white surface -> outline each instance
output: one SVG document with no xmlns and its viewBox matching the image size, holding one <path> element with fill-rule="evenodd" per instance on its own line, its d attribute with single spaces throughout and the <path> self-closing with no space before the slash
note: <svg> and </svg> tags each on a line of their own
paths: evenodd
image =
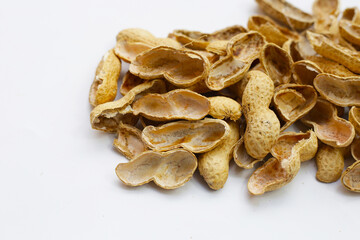
<svg viewBox="0 0 360 240">
<path fill-rule="evenodd" d="M 184 187 L 171 191 L 161 190 L 153 184 L 135 188 L 125 187 L 117 178 L 114 171 L 117 164 L 126 160 L 111 147 L 114 136 L 90 129 L 88 92 L 97 65 L 102 55 L 114 45 L 117 32 L 127 27 L 139 27 L 147 29 L 156 35 L 164 37 L 174 29 L 182 28 L 210 32 L 234 24 L 246 25 L 248 16 L 259 12 L 254 1 L 172 1 L 153 0 L 149 1 L 33 1 L 2 1 L 0 12 L 0 69 L 1 77 L 0 100 L 1 113 L 0 168 L 0 239 L 209 239 L 248 239 L 255 237 L 260 239 L 348 239 L 357 233 L 359 226 L 359 195 L 346 192 L 340 183 L 324 184 L 315 180 L 316 167 L 314 161 L 304 163 L 298 175 L 293 182 L 279 190 L 255 198 L 248 194 L 246 184 L 252 170 L 241 170 L 232 163 L 228 182 L 221 191 L 210 191 L 198 173 Z M 307 0 L 293 2 L 309 11 L 313 1 Z M 359 5 L 358 0 L 344 1 L 342 7 Z"/>
</svg>

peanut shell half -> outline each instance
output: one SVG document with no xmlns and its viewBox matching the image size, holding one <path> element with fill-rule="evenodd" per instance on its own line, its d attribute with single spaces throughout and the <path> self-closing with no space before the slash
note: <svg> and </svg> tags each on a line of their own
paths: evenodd
<svg viewBox="0 0 360 240">
<path fill-rule="evenodd" d="M 149 79 L 164 78 L 172 84 L 179 87 L 188 87 L 197 83 L 207 78 L 209 69 L 209 61 L 203 55 L 193 51 L 175 49 L 175 48 L 161 46 L 153 48 L 138 55 L 131 63 L 129 69 L 131 73 L 143 79 Z"/>
<path fill-rule="evenodd" d="M 349 146 L 352 142 L 355 136 L 355 131 L 353 125 L 348 121 L 344 119 L 337 116 L 337 111 L 336 107 L 329 102 L 323 99 L 318 98 L 316 104 L 312 110 L 306 115 L 301 119 L 303 123 L 313 126 L 315 132 L 318 138 L 324 143 L 331 146 L 336 148 Z"/>
<path fill-rule="evenodd" d="M 360 161 L 356 161 L 356 162 L 347 168 L 343 173 L 341 177 L 341 180 L 344 187 L 350 191 L 356 192 L 360 192 Z"/>
<path fill-rule="evenodd" d="M 328 74 L 319 74 L 314 80 L 314 86 L 321 96 L 335 105 L 344 107 L 349 106 L 360 106 L 360 77 L 339 77 L 334 75 Z"/>
<path fill-rule="evenodd" d="M 209 112 L 210 108 L 210 104 L 209 100 L 205 97 L 199 94 L 189 90 L 183 89 L 177 89 L 164 94 L 149 94 L 138 99 L 132 106 L 135 115 L 141 114 L 143 116 L 151 120 L 160 121 L 164 121 L 180 119 L 193 120 L 199 120 L 205 117 Z"/>
<path fill-rule="evenodd" d="M 168 189 L 174 189 L 183 185 L 190 180 L 197 167 L 197 160 L 194 154 L 184 149 L 177 149 L 167 152 L 155 152 L 149 151 L 141 154 L 131 161 L 127 163 L 120 163 L 115 170 L 118 177 L 123 183 L 129 186 L 139 186 L 152 181 L 161 188 Z"/>
<path fill-rule="evenodd" d="M 280 21 L 288 26 L 293 29 L 302 30 L 310 27 L 315 22 L 312 16 L 302 11 L 291 4 L 284 0 L 256 0 L 262 10 L 269 15 L 275 19 Z"/>
<path fill-rule="evenodd" d="M 147 145 L 152 149 L 156 151 L 165 151 L 181 147 L 195 153 L 203 153 L 212 150 L 224 140 L 229 133 L 229 126 L 224 120 L 212 119 L 207 118 L 207 119 L 196 121 L 180 121 L 168 123 L 158 127 L 148 126 L 143 129 L 142 138 Z"/>
<path fill-rule="evenodd" d="M 265 43 L 265 40 L 263 36 L 257 32 L 252 31 L 242 34 L 237 35 L 230 40 L 227 46 L 227 55 L 212 65 L 210 71 L 209 76 L 206 80 L 207 87 L 214 91 L 218 91 L 227 87 L 234 84 L 242 79 L 250 68 L 252 63 L 255 59 L 259 58 L 260 54 L 262 48 Z"/>
</svg>

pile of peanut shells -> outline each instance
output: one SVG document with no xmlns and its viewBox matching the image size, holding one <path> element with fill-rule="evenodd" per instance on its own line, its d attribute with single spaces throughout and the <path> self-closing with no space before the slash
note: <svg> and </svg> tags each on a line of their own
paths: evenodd
<svg viewBox="0 0 360 240">
<path fill-rule="evenodd" d="M 117 34 L 115 47 L 107 52 L 99 64 L 90 92 L 89 100 L 93 108 L 90 115 L 91 125 L 94 129 L 117 134 L 113 146 L 130 161 L 116 166 L 116 174 L 123 183 L 130 186 L 138 186 L 152 181 L 163 189 L 176 189 L 189 181 L 197 168 L 210 188 L 216 190 L 221 189 L 227 180 L 231 159 L 242 169 L 255 169 L 248 182 L 249 193 L 257 195 L 280 188 L 292 181 L 298 173 L 302 162 L 315 158 L 317 166 L 316 178 L 322 182 L 330 183 L 341 179 L 343 186 L 350 191 L 360 192 L 360 137 L 360 89 L 360 12 L 358 8 L 348 8 L 340 14 L 339 0 L 315 0 L 312 16 L 283 0 L 255 0 L 267 16 L 251 16 L 246 28 L 236 25 L 208 34 L 195 31 L 175 30 L 166 38 L 158 38 L 143 29 L 126 29 Z M 115 101 L 121 69 L 121 60 L 130 63 L 129 69 L 123 78 L 120 88 L 121 98 Z M 302 132 L 283 131 L 296 122 L 307 126 L 308 131 Z M 355 162 L 344 171 L 344 158 L 352 157 Z"/>
</svg>

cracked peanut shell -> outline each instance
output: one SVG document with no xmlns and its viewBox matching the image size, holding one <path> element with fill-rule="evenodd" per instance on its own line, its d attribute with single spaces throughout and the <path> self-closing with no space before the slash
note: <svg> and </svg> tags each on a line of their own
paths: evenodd
<svg viewBox="0 0 360 240">
<path fill-rule="evenodd" d="M 291 31 L 287 28 L 282 27 L 266 16 L 257 15 L 259 16 L 251 16 L 248 21 L 248 26 L 249 30 L 257 31 L 258 32 L 262 34 L 265 38 L 267 42 L 276 44 L 281 47 L 284 43 L 290 39 L 297 40 L 299 39 L 299 35 L 295 32 Z"/>
<path fill-rule="evenodd" d="M 304 124 L 308 125 L 313 126 L 315 132 L 318 138 L 324 143 L 330 146 L 338 148 L 343 147 L 349 146 L 352 142 L 355 136 L 355 131 L 353 125 L 348 121 L 344 119 L 337 116 L 337 110 L 335 106 L 329 102 L 323 99 L 318 98 L 316 104 L 308 114 L 301 119 Z"/>
<path fill-rule="evenodd" d="M 199 120 L 205 117 L 209 113 L 210 109 L 210 101 L 205 97 L 199 94 L 189 90 L 183 89 L 178 89 L 162 94 L 149 94 L 140 98 L 135 102 L 132 105 L 134 115 L 140 115 L 151 120 L 158 121 L 164 121 L 181 119 L 192 120 Z"/>
<path fill-rule="evenodd" d="M 341 177 L 341 180 L 344 187 L 350 191 L 357 192 L 359 193 L 360 191 L 360 161 L 356 161 L 356 162 L 347 168 L 343 173 Z"/>
<path fill-rule="evenodd" d="M 317 98 L 317 93 L 315 89 L 311 86 L 307 85 L 289 84 L 284 84 L 275 89 L 275 93 L 273 99 L 274 105 L 281 118 L 285 121 L 285 125 L 280 129 L 283 131 L 296 121 L 304 116 L 315 106 Z"/>
<path fill-rule="evenodd" d="M 146 30 L 138 28 L 128 28 L 130 29 L 125 29 L 119 32 L 116 38 L 117 41 L 114 49 L 115 53 L 118 57 L 126 62 L 130 63 L 135 59 L 137 55 L 154 47 L 163 46 L 167 46 L 175 48 L 181 48 L 181 44 L 172 39 L 168 38 L 158 38 L 156 37 Z"/>
<path fill-rule="evenodd" d="M 280 188 L 292 181 L 298 172 L 302 161 L 307 161 L 315 156 L 317 149 L 317 139 L 315 133 L 311 130 L 305 133 L 301 133 L 287 132 L 282 134 L 278 139 L 271 152 L 274 157 L 269 159 L 265 164 L 254 171 L 248 182 L 248 188 L 249 192 L 255 195 L 260 195 L 266 192 L 275 190 Z"/>
<path fill-rule="evenodd" d="M 265 70 L 267 74 L 274 82 L 275 87 L 280 86 L 278 85 L 289 83 L 292 78 L 292 74 L 291 70 L 293 63 L 291 56 L 282 48 L 272 43 L 267 43 L 263 48 L 261 52 L 260 61 Z"/>
<path fill-rule="evenodd" d="M 131 160 L 147 150 L 149 149 L 147 147 L 142 140 L 141 135 L 141 131 L 137 128 L 133 126 L 121 123 L 120 123 L 117 130 L 117 137 L 114 139 L 113 144 L 114 148 L 124 155 L 127 158 Z"/>
<path fill-rule="evenodd" d="M 263 36 L 258 32 L 250 31 L 250 32 L 242 34 L 237 35 L 230 40 L 227 46 L 227 55 L 212 65 L 210 71 L 209 76 L 206 80 L 206 84 L 208 88 L 214 91 L 218 91 L 227 87 L 234 84 L 242 79 L 250 68 L 252 63 L 255 59 L 259 58 L 262 47 L 265 45 L 265 40 Z"/>
<path fill-rule="evenodd" d="M 160 93 L 165 91 L 165 83 L 161 80 L 155 80 L 146 82 L 135 87 L 131 90 L 124 96 L 117 101 L 105 103 L 97 106 L 91 111 L 90 115 L 90 119 L 91 125 L 93 129 L 99 130 L 107 132 L 116 132 L 119 124 L 122 122 L 126 124 L 133 125 L 138 121 L 138 117 L 133 114 L 133 110 L 130 105 L 137 98 L 150 92 L 158 92 Z"/>
<path fill-rule="evenodd" d="M 156 152 L 148 151 L 141 154 L 131 161 L 126 163 L 119 163 L 115 170 L 118 177 L 123 183 L 129 186 L 139 186 L 152 181 L 161 188 L 168 189 L 174 189 L 182 186 L 190 180 L 197 167 L 197 160 L 195 155 L 188 151 L 183 149 L 176 149 L 168 152 Z"/>
<path fill-rule="evenodd" d="M 224 140 L 229 133 L 229 125 L 223 120 L 207 118 L 203 120 L 193 121 L 180 121 L 168 123 L 157 127 L 152 126 L 148 126 L 143 129 L 142 138 L 147 145 L 152 149 L 156 151 L 165 151 L 181 147 L 195 153 L 203 153 L 212 150 Z"/>
<path fill-rule="evenodd" d="M 314 86 L 319 93 L 323 98 L 336 105 L 344 107 L 351 106 L 360 106 L 360 77 L 339 77 L 334 75 L 328 74 L 319 74 L 314 80 Z"/>
<path fill-rule="evenodd" d="M 352 71 L 356 73 L 360 73 L 360 53 L 357 52 L 346 47 L 340 45 L 331 40 L 325 36 L 320 34 L 307 31 L 307 36 L 314 50 L 319 54 L 343 65 Z"/>
<path fill-rule="evenodd" d="M 196 50 L 206 50 L 207 46 L 212 42 L 219 40 L 223 40 L 228 41 L 234 36 L 241 33 L 248 32 L 244 27 L 238 25 L 234 25 L 217 31 L 211 34 L 198 32 L 198 31 L 179 30 L 175 30 L 168 36 L 175 39 L 186 47 Z"/>
<path fill-rule="evenodd" d="M 207 78 L 210 64 L 207 58 L 196 52 L 188 50 L 182 50 L 169 47 L 161 46 L 153 48 L 138 55 L 131 63 L 129 69 L 131 73 L 143 79 L 147 79 L 147 80 L 159 78 L 164 78 L 172 84 L 179 87 L 188 87 L 197 83 Z"/>
<path fill-rule="evenodd" d="M 310 27 L 314 22 L 314 18 L 310 14 L 306 13 L 284 0 L 256 0 L 261 9 L 266 13 L 275 19 L 280 21 L 288 26 L 292 29 L 303 30 Z"/>
</svg>

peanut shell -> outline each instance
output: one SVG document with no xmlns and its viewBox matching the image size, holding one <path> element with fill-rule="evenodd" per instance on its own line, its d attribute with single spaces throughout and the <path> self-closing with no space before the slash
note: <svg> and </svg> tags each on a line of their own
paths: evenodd
<svg viewBox="0 0 360 240">
<path fill-rule="evenodd" d="M 247 75 L 247 80 L 248 82 L 243 93 L 242 100 L 243 112 L 245 116 L 247 124 L 244 139 L 245 147 L 248 154 L 255 159 L 262 159 L 269 153 L 280 132 L 280 123 L 275 113 L 271 110 L 269 108 L 274 92 L 274 83 L 265 73 L 258 71 L 250 71 Z"/>
<path fill-rule="evenodd" d="M 343 173 L 341 177 L 341 180 L 344 187 L 350 191 L 356 192 L 360 192 L 360 161 L 356 161 L 356 162 L 347 168 Z"/>
<path fill-rule="evenodd" d="M 131 63 L 129 69 L 131 73 L 144 79 L 149 79 L 164 78 L 172 84 L 179 87 L 188 87 L 197 83 L 207 78 L 209 69 L 209 61 L 203 55 L 193 51 L 175 49 L 175 48 L 161 46 L 153 48 L 138 55 Z"/>
<path fill-rule="evenodd" d="M 261 49 L 265 43 L 264 37 L 260 34 L 251 30 L 250 32 L 242 34 L 237 35 L 230 40 L 227 46 L 227 56 L 224 57 L 211 66 L 209 76 L 206 80 L 206 83 L 209 89 L 216 91 L 218 91 L 227 87 L 234 84 L 242 79 L 245 75 L 251 66 L 252 62 L 260 56 Z"/>
<path fill-rule="evenodd" d="M 120 87 L 120 93 L 123 95 L 127 94 L 130 90 L 139 85 L 145 82 L 146 81 L 132 74 L 128 71 L 127 71 L 122 80 L 122 83 Z"/>
<path fill-rule="evenodd" d="M 212 97 L 208 98 L 208 99 L 210 103 L 210 108 L 209 115 L 210 115 L 215 118 L 220 119 L 229 119 L 235 121 L 241 118 L 241 111 L 242 109 L 240 104 L 234 100 L 228 97 L 218 96 L 215 97 Z"/>
<path fill-rule="evenodd" d="M 332 60 L 337 62 L 343 65 L 352 71 L 356 73 L 360 73 L 360 53 L 357 52 L 335 43 L 328 38 L 320 34 L 315 33 L 308 31 L 307 35 L 311 44 L 316 52 L 321 55 Z"/>
<path fill-rule="evenodd" d="M 89 101 L 91 105 L 95 107 L 100 104 L 112 101 L 115 99 L 117 92 L 117 82 L 120 75 L 121 69 L 121 62 L 114 53 L 113 48 L 104 55 L 98 66 L 96 70 L 95 77 L 90 89 L 89 97 Z"/>
<path fill-rule="evenodd" d="M 352 107 L 349 112 L 349 121 L 351 122 L 355 129 L 357 134 L 360 135 L 360 108 L 356 107 Z"/>
<path fill-rule="evenodd" d="M 331 146 L 336 148 L 345 147 L 349 146 L 352 142 L 355 136 L 355 131 L 353 125 L 348 121 L 344 119 L 337 116 L 337 111 L 336 107 L 324 99 L 318 98 L 316 104 L 312 110 L 300 120 L 307 125 L 313 126 L 315 132 L 318 138 L 324 143 Z"/>
<path fill-rule="evenodd" d="M 232 158 L 234 146 L 239 139 L 239 124 L 230 120 L 228 123 L 229 127 L 229 133 L 224 139 L 222 143 L 212 150 L 200 155 L 199 158 L 199 172 L 212 190 L 218 190 L 222 188 L 226 182 L 228 177 L 229 167 L 229 163 Z"/>
<path fill-rule="evenodd" d="M 313 85 L 313 82 L 316 76 L 322 72 L 321 68 L 315 63 L 311 61 L 307 60 L 302 60 L 297 62 L 293 63 L 292 68 L 293 80 L 294 78 L 295 83 L 306 85 Z"/>
<path fill-rule="evenodd" d="M 351 146 L 351 154 L 353 158 L 357 161 L 360 161 L 360 138 L 358 138 L 354 140 Z"/>
<path fill-rule="evenodd" d="M 120 123 L 117 130 L 117 138 L 114 139 L 113 144 L 114 148 L 124 155 L 127 158 L 131 160 L 147 150 L 149 149 L 147 147 L 142 140 L 141 135 L 141 131 L 135 127 L 126 124 Z"/>
<path fill-rule="evenodd" d="M 133 111 L 130 105 L 136 98 L 141 96 L 150 92 L 165 92 L 165 83 L 161 80 L 153 80 L 139 85 L 131 90 L 123 97 L 116 101 L 106 103 L 99 105 L 92 110 L 90 114 L 90 121 L 93 129 L 99 130 L 107 132 L 116 132 L 119 124 L 122 122 L 126 124 L 133 125 L 138 121 L 138 117 L 133 114 Z"/>
<path fill-rule="evenodd" d="M 148 126 L 143 129 L 142 138 L 147 145 L 152 149 L 156 151 L 165 151 L 181 147 L 195 153 L 203 153 L 212 150 L 224 140 L 229 133 L 229 126 L 225 121 L 216 119 L 203 119 L 205 120 L 193 121 L 180 121 L 168 123 L 158 127 Z"/>
<path fill-rule="evenodd" d="M 183 149 L 176 149 L 168 152 L 154 152 L 150 151 L 142 153 L 130 162 L 118 164 L 115 170 L 118 177 L 123 183 L 129 186 L 139 186 L 152 181 L 161 188 L 168 189 L 174 189 L 180 187 L 190 180 L 197 167 L 197 160 L 194 154 Z"/>
<path fill-rule="evenodd" d="M 274 158 L 270 158 L 265 164 L 254 171 L 248 182 L 248 188 L 249 192 L 255 195 L 260 195 L 266 192 L 275 190 L 280 188 L 292 181 L 297 174 L 300 168 L 301 162 L 310 159 L 315 156 L 317 149 L 317 140 L 316 135 L 311 130 L 306 133 L 300 133 L 286 132 L 281 135 L 273 147 L 271 151 Z"/>
<path fill-rule="evenodd" d="M 317 180 L 322 181 L 320 182 L 330 183 L 335 182 L 340 178 L 344 168 L 344 159 L 343 152 L 340 148 L 336 148 L 323 144 L 319 149 L 317 154 L 316 155 L 316 162 L 318 170 L 317 171 L 316 176 Z"/>
<path fill-rule="evenodd" d="M 310 27 L 315 22 L 312 16 L 302 11 L 291 4 L 284 0 L 256 0 L 262 10 L 269 15 L 275 19 L 280 21 L 288 26 L 292 29 L 303 30 Z"/>
<path fill-rule="evenodd" d="M 135 59 L 137 55 L 154 47 L 163 46 L 167 46 L 175 48 L 181 48 L 181 44 L 172 39 L 168 38 L 158 38 L 153 35 L 149 32 L 143 29 L 137 28 L 128 28 L 130 29 L 125 29 L 118 33 L 116 38 L 117 42 L 114 50 L 116 55 L 121 59 L 125 61 L 130 63 Z"/>
<path fill-rule="evenodd" d="M 296 121 L 304 116 L 315 106 L 317 98 L 317 94 L 315 90 L 312 86 L 307 85 L 287 84 L 283 84 L 276 89 L 273 99 L 275 107 L 281 118 L 285 121 L 285 125 L 280 129 L 283 131 Z"/>
<path fill-rule="evenodd" d="M 274 82 L 275 87 L 280 85 L 285 84 L 290 82 L 292 77 L 291 66 L 292 68 L 293 62 L 291 56 L 284 50 L 280 47 L 271 43 L 266 44 L 261 52 L 260 62 L 266 71 L 267 74 Z"/>
<path fill-rule="evenodd" d="M 249 18 L 248 22 L 248 26 L 249 30 L 257 31 L 262 34 L 265 38 L 267 42 L 276 44 L 281 47 L 284 43 L 290 39 L 297 40 L 299 39 L 299 35 L 297 33 L 293 32 L 286 28 L 282 27 L 266 16 L 262 16 L 258 15 L 259 16 L 253 16 Z"/>
<path fill-rule="evenodd" d="M 134 103 L 132 105 L 133 111 L 135 115 L 141 114 L 143 116 L 151 120 L 160 121 L 164 121 L 180 119 L 193 120 L 199 120 L 205 117 L 209 112 L 210 108 L 210 104 L 209 100 L 205 97 L 192 91 L 184 89 L 177 89 L 164 94 L 149 94 L 140 98 Z"/>
<path fill-rule="evenodd" d="M 228 40 L 232 38 L 234 36 L 241 33 L 247 32 L 247 30 L 241 26 L 236 25 L 234 26 L 228 27 L 224 29 L 219 30 L 211 34 L 203 33 L 196 31 L 178 30 L 172 31 L 174 32 L 168 35 L 173 38 L 174 38 L 179 42 L 188 48 L 190 48 L 196 50 L 205 50 L 209 44 L 210 43 L 217 40 Z"/>
<path fill-rule="evenodd" d="M 319 74 L 314 80 L 314 86 L 321 96 L 330 102 L 338 106 L 346 107 L 347 106 L 360 106 L 360 77 L 339 77 L 334 75 L 328 74 Z"/>
</svg>

